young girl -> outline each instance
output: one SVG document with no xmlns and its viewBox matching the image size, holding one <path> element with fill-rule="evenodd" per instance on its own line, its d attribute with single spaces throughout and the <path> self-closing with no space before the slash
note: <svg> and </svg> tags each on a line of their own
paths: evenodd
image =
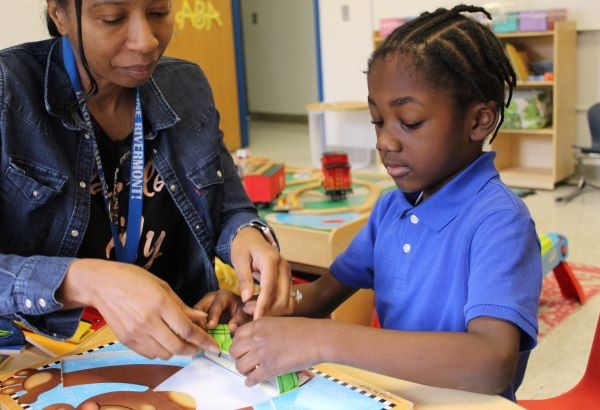
<svg viewBox="0 0 600 410">
<path fill-rule="evenodd" d="M 514 400 L 514 393 L 521 380 L 529 351 L 536 345 L 537 309 L 542 276 L 539 243 L 531 216 L 523 203 L 503 184 L 494 165 L 495 152 L 482 152 L 483 141 L 491 134 L 494 139 L 502 122 L 506 87 L 511 94 L 516 78 L 500 43 L 488 29 L 462 12 L 488 12 L 481 8 L 460 5 L 450 10 L 442 9 L 423 15 L 395 30 L 373 54 L 368 64 L 368 101 L 377 136 L 376 146 L 385 167 L 399 189 L 380 198 L 366 225 L 330 267 L 330 273 L 310 284 L 299 286 L 304 298 L 286 315 L 324 317 L 360 288 L 375 289 L 377 311 L 383 330 L 319 319 L 266 317 L 237 328 L 230 352 L 237 361 L 237 369 L 246 375 L 250 386 L 272 375 L 326 361 L 345 364 L 420 383 L 505 396 Z"/>
<path fill-rule="evenodd" d="M 266 310 L 290 304 L 290 271 L 287 263 L 279 254 L 270 231 L 246 196 L 219 129 L 219 117 L 207 79 L 196 64 L 162 56 L 171 38 L 175 18 L 171 0 L 47 0 L 47 24 L 53 39 L 19 45 L 0 52 L 0 270 L 0 330 L 4 319 L 20 320 L 36 330 L 56 338 L 69 338 L 79 323 L 82 306 L 96 306 L 121 341 L 145 356 L 167 358 L 174 354 L 193 354 L 201 348 L 219 350 L 213 339 L 199 325 L 207 316 L 192 308 L 208 292 L 218 287 L 213 265 L 215 254 L 236 267 L 245 301 L 253 295 L 253 274 L 262 281 L 256 317 Z"/>
</svg>

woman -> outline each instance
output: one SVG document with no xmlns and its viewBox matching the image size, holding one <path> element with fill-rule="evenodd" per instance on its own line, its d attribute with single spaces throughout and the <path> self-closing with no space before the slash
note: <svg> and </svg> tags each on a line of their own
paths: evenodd
<svg viewBox="0 0 600 410">
<path fill-rule="evenodd" d="M 0 222 L 3 232 L 0 241 L 0 317 L 19 320 L 38 331 L 61 339 L 74 333 L 83 306 L 94 306 L 100 311 L 120 341 L 144 356 L 166 358 L 174 354 L 190 354 L 202 348 L 218 351 L 217 345 L 197 323 L 206 323 L 206 314 L 192 307 L 208 292 L 218 288 L 213 265 L 215 254 L 233 265 L 238 274 L 244 302 L 253 296 L 253 276 L 262 283 L 254 316 L 290 305 L 290 269 L 277 250 L 274 237 L 246 196 L 224 144 L 210 88 L 201 70 L 193 63 L 162 57 L 173 32 L 173 12 L 171 0 L 47 0 L 47 22 L 52 39 L 13 47 L 0 53 Z"/>
</svg>

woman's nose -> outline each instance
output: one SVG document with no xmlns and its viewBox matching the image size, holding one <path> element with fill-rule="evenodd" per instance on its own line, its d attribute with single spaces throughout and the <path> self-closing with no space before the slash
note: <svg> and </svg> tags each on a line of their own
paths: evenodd
<svg viewBox="0 0 600 410">
<path fill-rule="evenodd" d="M 131 19 L 131 23 L 129 31 L 129 37 L 127 43 L 129 49 L 145 54 L 151 52 L 159 46 L 159 41 L 155 34 L 154 34 L 152 25 L 146 16 L 139 16 L 139 17 Z"/>
</svg>

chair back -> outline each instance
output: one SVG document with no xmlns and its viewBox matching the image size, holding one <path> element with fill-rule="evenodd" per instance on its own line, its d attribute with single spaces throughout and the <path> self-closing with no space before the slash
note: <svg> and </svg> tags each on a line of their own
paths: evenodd
<svg viewBox="0 0 600 410">
<path fill-rule="evenodd" d="M 592 344 L 588 361 L 584 376 L 585 379 L 595 380 L 595 386 L 600 390 L 600 314 L 597 322 L 595 334 Z"/>
<path fill-rule="evenodd" d="M 592 147 L 596 148 L 600 148 L 600 103 L 596 103 L 588 109 L 588 122 L 591 135 L 592 143 Z"/>
</svg>

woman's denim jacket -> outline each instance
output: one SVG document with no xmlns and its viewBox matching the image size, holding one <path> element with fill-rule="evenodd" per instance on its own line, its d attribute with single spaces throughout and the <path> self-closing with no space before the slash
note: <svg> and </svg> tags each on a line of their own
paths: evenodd
<svg viewBox="0 0 600 410">
<path fill-rule="evenodd" d="M 90 214 L 90 182 L 95 166 L 93 143 L 77 110 L 73 109 L 74 94 L 63 66 L 60 42 L 55 39 L 15 46 L 0 52 L 0 318 L 21 320 L 41 332 L 60 338 L 70 336 L 79 322 L 80 310 L 60 311 L 62 305 L 55 298 L 55 293 L 84 238 Z M 175 59 L 162 58 L 149 82 L 141 88 L 142 105 L 147 123 L 146 151 L 168 188 L 173 199 L 203 251 L 188 257 L 188 277 L 180 279 L 181 287 L 176 291 L 188 305 L 194 303 L 205 293 L 218 287 L 213 264 L 215 254 L 228 263 L 232 237 L 240 226 L 257 219 L 257 213 L 245 194 L 231 158 L 223 143 L 218 114 L 207 79 L 196 64 Z"/>
</svg>

